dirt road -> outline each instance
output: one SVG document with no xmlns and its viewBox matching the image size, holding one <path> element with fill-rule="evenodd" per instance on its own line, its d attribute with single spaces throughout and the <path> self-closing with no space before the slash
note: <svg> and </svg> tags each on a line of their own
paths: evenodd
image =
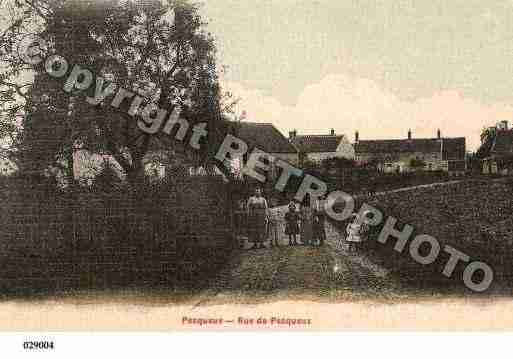
<svg viewBox="0 0 513 359">
<path fill-rule="evenodd" d="M 271 210 L 271 216 L 278 222 L 279 247 L 270 247 L 268 242 L 266 249 L 248 250 L 250 246 L 246 241 L 244 250 L 240 251 L 214 281 L 210 287 L 197 302 L 197 306 L 224 303 L 255 303 L 277 299 L 307 299 L 323 301 L 338 301 L 363 299 L 384 300 L 391 300 L 397 297 L 397 283 L 385 269 L 374 263 L 362 254 L 348 252 L 342 236 L 331 224 L 327 223 L 327 244 L 321 247 L 303 246 L 288 246 L 288 240 L 284 233 L 284 219 L 285 207 L 276 207 Z"/>
</svg>

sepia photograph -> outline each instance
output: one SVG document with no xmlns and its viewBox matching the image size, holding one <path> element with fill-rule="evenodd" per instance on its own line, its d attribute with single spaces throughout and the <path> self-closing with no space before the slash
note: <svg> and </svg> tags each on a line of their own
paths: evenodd
<svg viewBox="0 0 513 359">
<path fill-rule="evenodd" d="M 513 1 L 329 0 L 0 0 L 0 330 L 9 332 L 288 331 L 507 331 L 513 327 Z M 35 335 L 22 343 L 24 351 L 51 351 L 57 343 Z"/>
</svg>

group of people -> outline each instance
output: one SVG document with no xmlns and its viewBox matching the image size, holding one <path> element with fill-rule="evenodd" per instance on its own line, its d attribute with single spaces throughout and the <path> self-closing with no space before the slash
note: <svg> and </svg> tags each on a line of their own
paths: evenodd
<svg viewBox="0 0 513 359">
<path fill-rule="evenodd" d="M 288 246 L 300 245 L 323 246 L 326 240 L 326 232 L 325 227 L 326 215 L 324 209 L 325 198 L 318 198 L 311 202 L 307 195 L 302 203 L 291 201 L 284 216 L 284 233 L 288 238 Z M 241 215 L 238 225 L 247 236 L 248 240 L 254 245 L 249 249 L 256 249 L 265 248 L 265 243 L 268 238 L 271 246 L 279 246 L 278 220 L 270 215 L 269 206 L 260 188 L 256 188 L 254 194 L 245 202 L 241 203 Z M 357 250 L 362 242 L 367 240 L 369 232 L 369 226 L 362 222 L 357 214 L 353 214 L 350 221 L 346 227 L 346 235 L 345 240 L 350 252 Z M 362 217 L 366 217 L 369 213 L 364 213 Z M 243 243 L 239 244 L 243 249 Z"/>
<path fill-rule="evenodd" d="M 285 233 L 288 237 L 290 246 L 301 244 L 308 245 L 316 245 L 323 246 L 326 239 L 325 224 L 325 215 L 321 205 L 321 200 L 317 200 L 313 206 L 311 206 L 307 199 L 306 203 L 298 209 L 298 206 L 296 202 L 289 203 L 288 210 L 285 214 Z"/>
<path fill-rule="evenodd" d="M 306 245 L 313 245 L 323 246 L 326 239 L 325 224 L 325 216 L 321 202 L 323 199 L 317 199 L 314 203 L 310 203 L 308 195 L 301 205 L 294 201 L 289 203 L 287 211 L 284 216 L 285 224 L 284 232 L 288 236 L 289 242 L 289 246 L 293 246 L 301 244 Z M 269 209 L 267 201 L 264 197 L 260 188 L 256 188 L 254 195 L 249 198 L 245 204 L 245 209 L 247 221 L 245 224 L 249 241 L 253 243 L 252 249 L 266 248 L 264 242 L 270 237 L 270 246 L 278 245 L 278 230 L 277 221 L 270 216 Z"/>
</svg>

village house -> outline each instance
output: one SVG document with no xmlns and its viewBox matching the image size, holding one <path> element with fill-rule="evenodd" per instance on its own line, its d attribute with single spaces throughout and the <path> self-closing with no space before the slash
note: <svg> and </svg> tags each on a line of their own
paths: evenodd
<svg viewBox="0 0 513 359">
<path fill-rule="evenodd" d="M 483 138 L 484 142 L 490 142 L 484 145 L 490 146 L 487 149 L 485 156 L 482 161 L 484 174 L 500 174 L 505 175 L 513 173 L 513 129 L 508 129 L 508 121 L 501 121 L 494 127 L 489 128 L 488 132 L 491 138 Z"/>
<path fill-rule="evenodd" d="M 269 154 L 271 169 L 269 173 L 272 178 L 276 177 L 280 170 L 276 165 L 276 161 L 280 159 L 297 166 L 298 162 L 298 151 L 279 130 L 270 123 L 258 123 L 242 121 L 244 122 L 233 123 L 232 133 L 247 144 L 250 153 L 253 148 L 257 148 Z M 195 165 L 194 154 L 186 150 L 185 145 L 178 143 L 171 149 L 165 151 L 157 148 L 149 150 L 143 160 L 145 174 L 151 179 L 158 180 L 164 178 L 167 173 L 182 175 L 203 176 L 208 175 L 208 171 L 201 165 Z M 110 162 L 120 178 L 124 178 L 124 173 L 111 156 L 101 156 L 83 152 L 76 159 L 78 171 L 78 176 L 82 178 L 84 182 L 91 183 L 96 174 L 100 171 L 105 162 Z M 225 162 L 225 166 L 230 169 L 237 176 L 242 175 L 243 164 L 247 161 L 248 153 L 242 158 L 234 158 Z M 225 175 L 217 166 L 213 168 L 214 174 Z"/>
<path fill-rule="evenodd" d="M 355 159 L 355 154 L 353 146 L 345 135 L 337 135 L 332 128 L 329 135 L 298 135 L 296 130 L 290 131 L 289 134 L 289 139 L 297 148 L 302 158 L 306 158 L 311 161 L 316 162 L 320 162 L 326 159 L 333 158 Z"/>
<path fill-rule="evenodd" d="M 171 174 L 179 175 L 183 176 L 188 175 L 207 175 L 207 171 L 201 166 L 195 165 L 191 155 L 184 151 L 183 146 L 176 145 L 174 149 L 163 150 L 156 148 L 149 150 L 142 160 L 145 175 L 151 180 L 157 181 L 163 179 L 166 175 Z M 107 165 L 114 171 L 121 180 L 125 180 L 126 176 L 125 172 L 116 160 L 111 155 L 103 154 L 105 155 L 91 153 L 83 150 L 75 152 L 75 176 L 80 182 L 90 185 L 103 168 Z M 216 173 L 221 173 L 217 170 Z"/>
<path fill-rule="evenodd" d="M 360 140 L 358 131 L 355 134 L 355 141 L 354 145 L 355 153 L 355 159 L 359 164 L 374 163 L 380 171 L 387 173 L 395 173 L 408 172 L 420 169 L 427 171 L 442 171 L 447 172 L 452 175 L 461 175 L 465 173 L 466 169 L 466 140 L 464 137 L 450 138 L 442 137 L 439 129 L 436 138 L 412 138 L 412 130 L 409 130 L 407 139 L 377 140 Z"/>
<path fill-rule="evenodd" d="M 292 165 L 298 166 L 299 160 L 299 156 L 298 149 L 271 123 L 260 123 L 241 121 L 235 126 L 235 136 L 245 142 L 248 146 L 248 153 L 250 153 L 252 149 L 257 148 L 269 155 L 270 165 L 271 169 L 269 173 L 272 179 L 279 174 L 280 169 L 276 165 L 276 161 L 280 159 Z M 246 161 L 249 154 L 246 154 L 243 159 L 232 159 L 232 165 L 231 166 L 233 171 L 240 174 L 241 169 Z"/>
</svg>

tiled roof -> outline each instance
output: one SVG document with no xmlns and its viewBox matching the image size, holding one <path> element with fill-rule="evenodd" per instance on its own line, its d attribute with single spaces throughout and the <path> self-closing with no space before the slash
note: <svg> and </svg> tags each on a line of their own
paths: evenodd
<svg viewBox="0 0 513 359">
<path fill-rule="evenodd" d="M 298 135 L 293 138 L 292 141 L 301 152 L 308 153 L 336 152 L 338 146 L 343 138 L 343 135 Z"/>
<path fill-rule="evenodd" d="M 439 139 L 435 138 L 429 139 L 419 139 L 375 140 L 362 140 L 354 145 L 356 153 L 368 153 L 372 154 L 395 153 L 413 153 L 417 152 L 422 153 L 432 153 L 442 151 L 444 158 L 465 158 L 465 147 L 466 145 L 464 136 L 457 138 L 443 138 Z"/>
<path fill-rule="evenodd" d="M 235 134 L 239 139 L 244 140 L 250 149 L 256 147 L 268 153 L 297 153 L 297 150 L 294 145 L 290 143 L 286 137 L 271 123 L 262 123 L 246 122 L 245 121 L 238 123 L 235 127 Z"/>
<path fill-rule="evenodd" d="M 461 160 L 465 159 L 466 153 L 466 139 L 463 137 L 459 138 L 443 138 L 443 145 L 442 160 Z"/>
</svg>

